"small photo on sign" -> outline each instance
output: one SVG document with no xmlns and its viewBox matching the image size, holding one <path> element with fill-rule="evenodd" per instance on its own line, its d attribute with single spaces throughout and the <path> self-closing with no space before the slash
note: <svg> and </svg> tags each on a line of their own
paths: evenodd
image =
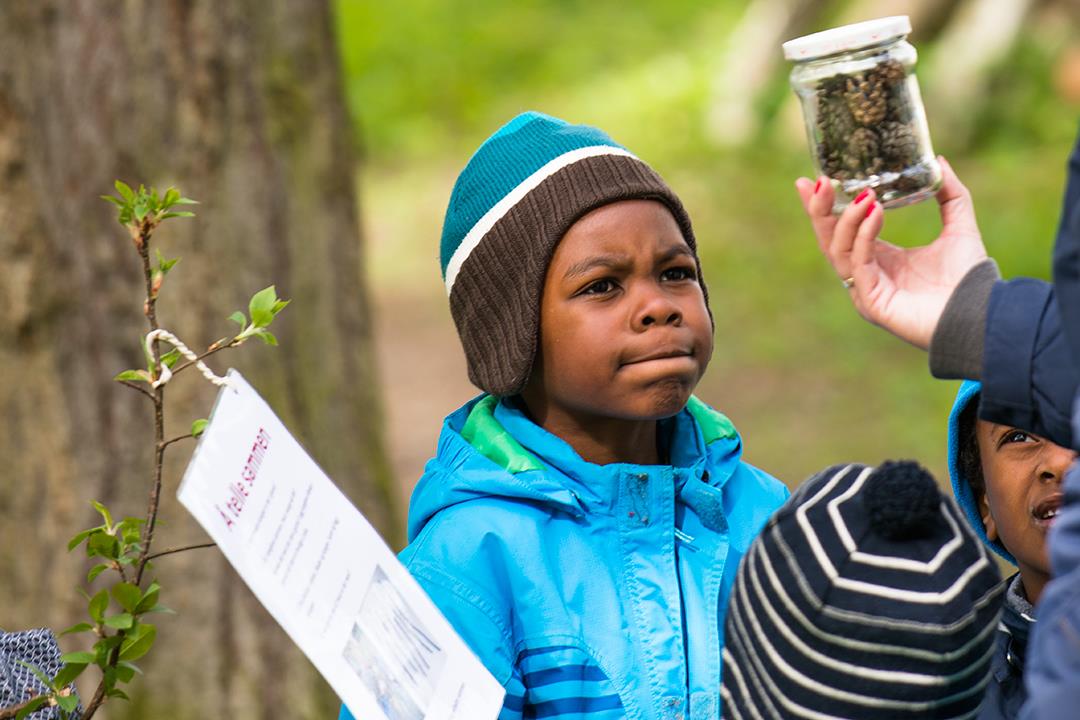
<svg viewBox="0 0 1080 720">
<path fill-rule="evenodd" d="M 376 566 L 343 653 L 346 660 L 372 694 L 389 720 L 423 720 L 445 664 L 445 654 L 380 566 Z"/>
</svg>

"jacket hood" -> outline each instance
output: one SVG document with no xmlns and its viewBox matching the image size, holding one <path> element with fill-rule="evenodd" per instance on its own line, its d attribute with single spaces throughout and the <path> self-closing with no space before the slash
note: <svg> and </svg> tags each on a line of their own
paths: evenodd
<svg viewBox="0 0 1080 720">
<path fill-rule="evenodd" d="M 965 379 L 959 389 L 949 417 L 948 428 L 948 467 L 954 495 L 973 530 L 986 545 L 1000 556 L 1016 566 L 1016 560 L 999 541 L 992 541 L 987 537 L 985 528 L 970 481 L 962 472 L 959 462 L 960 440 L 960 416 L 968 405 L 979 402 L 981 383 Z"/>
<path fill-rule="evenodd" d="M 410 499 L 407 535 L 411 543 L 435 514 L 455 504 L 487 497 L 510 498 L 547 507 L 551 511 L 583 517 L 591 506 L 611 501 L 606 495 L 618 474 L 636 466 L 620 463 L 599 466 L 585 461 L 565 442 L 531 422 L 521 410 L 504 400 L 485 394 L 473 399 L 445 419 L 434 458 L 429 461 Z M 713 487 L 722 487 L 741 460 L 741 438 L 728 418 L 693 396 L 684 409 L 668 420 L 670 465 L 684 469 Z"/>
</svg>

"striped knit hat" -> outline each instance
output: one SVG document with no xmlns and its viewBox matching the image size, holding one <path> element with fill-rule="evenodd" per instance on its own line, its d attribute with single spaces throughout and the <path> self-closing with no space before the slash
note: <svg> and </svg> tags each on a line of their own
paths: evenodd
<svg viewBox="0 0 1080 720">
<path fill-rule="evenodd" d="M 835 466 L 808 480 L 769 522 L 742 562 L 732 593 L 726 622 L 722 690 L 726 718 L 974 718 L 987 682 L 1003 588 L 997 568 L 950 498 L 942 495 L 932 477 L 914 462 L 889 462 L 876 469 L 858 465 Z"/>
<path fill-rule="evenodd" d="M 540 113 L 528 112 L 515 117 L 486 140 L 469 161 L 453 188 L 443 227 L 440 252 L 442 272 L 454 320 L 464 348 L 471 382 L 489 393 L 502 396 L 519 393 L 530 376 L 538 341 L 540 300 L 548 265 L 558 242 L 576 221 L 595 208 L 621 200 L 652 199 L 663 203 L 670 210 L 695 256 L 696 246 L 690 220 L 679 199 L 654 170 L 596 128 L 571 124 Z"/>
</svg>

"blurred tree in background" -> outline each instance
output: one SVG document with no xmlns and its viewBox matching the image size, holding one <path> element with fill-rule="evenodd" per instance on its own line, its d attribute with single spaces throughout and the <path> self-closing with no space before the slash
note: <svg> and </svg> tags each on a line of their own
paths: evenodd
<svg viewBox="0 0 1080 720">
<path fill-rule="evenodd" d="M 157 318 L 194 348 L 233 332 L 227 314 L 245 305 L 250 289 L 274 284 L 294 302 L 276 330 L 282 344 L 274 353 L 239 353 L 232 357 L 288 425 L 389 539 L 399 528 L 380 436 L 379 402 L 358 233 L 353 151 L 328 3 L 305 0 L 133 2 L 13 1 L 0 4 L 0 278 L 0 401 L 5 425 L 0 437 L 0 587 L 4 588 L 2 627 L 70 626 L 84 602 L 74 590 L 86 570 L 81 553 L 65 554 L 66 538 L 95 518 L 89 499 L 104 501 L 120 515 L 144 515 L 153 433 L 142 397 L 111 382 L 114 373 L 141 363 L 143 273 L 109 206 L 98 199 L 118 176 L 132 184 L 181 185 L 202 202 L 196 220 L 162 230 L 157 240 L 168 257 L 181 256 Z M 146 663 L 147 680 L 132 685 L 133 703 L 110 702 L 105 711 L 111 718 L 325 718 L 335 716 L 337 703 L 317 674 L 215 550 L 200 550 L 157 560 L 165 603 L 180 613 L 161 622 L 157 647 Z M 177 484 L 193 443 L 167 467 L 158 548 L 205 541 L 205 535 L 174 500 Z M 168 385 L 171 435 L 184 434 L 194 418 L 207 416 L 215 393 L 209 383 Z"/>
</svg>

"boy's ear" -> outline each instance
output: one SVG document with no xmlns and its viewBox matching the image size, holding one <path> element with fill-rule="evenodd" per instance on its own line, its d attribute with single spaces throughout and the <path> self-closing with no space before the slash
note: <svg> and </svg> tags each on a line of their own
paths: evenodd
<svg viewBox="0 0 1080 720">
<path fill-rule="evenodd" d="M 987 538 L 991 541 L 998 541 L 999 538 L 994 519 L 990 511 L 989 505 L 986 493 L 983 493 L 978 499 L 978 504 L 980 513 L 984 526 Z"/>
</svg>

